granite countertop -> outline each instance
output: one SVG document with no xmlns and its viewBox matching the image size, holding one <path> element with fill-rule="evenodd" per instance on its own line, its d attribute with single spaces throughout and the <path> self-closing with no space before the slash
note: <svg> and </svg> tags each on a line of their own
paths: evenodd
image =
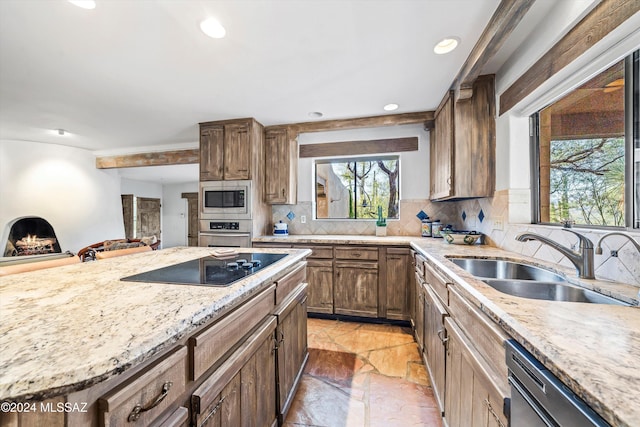
<svg viewBox="0 0 640 427">
<path fill-rule="evenodd" d="M 302 244 L 349 244 L 410 245 L 424 256 L 472 302 L 497 323 L 512 337 L 520 343 L 613 426 L 637 426 L 640 419 L 640 407 L 636 402 L 640 401 L 640 310 L 638 306 L 637 287 L 604 280 L 577 279 L 575 270 L 493 247 L 481 245 L 451 245 L 439 239 L 404 236 L 390 236 L 292 235 L 287 237 L 264 236 L 253 240 L 265 242 L 286 242 Z M 625 301 L 633 305 L 629 307 L 613 305 L 549 301 L 520 298 L 499 292 L 451 262 L 448 257 L 468 257 L 509 259 L 549 268 L 566 277 L 567 281 Z"/>
<path fill-rule="evenodd" d="M 288 253 L 287 257 L 227 287 L 189 286 L 121 281 L 119 278 L 210 255 L 209 248 L 171 248 L 161 250 L 13 275 L 0 278 L 0 400 L 16 399 L 47 398 L 87 388 L 139 364 L 184 338 L 200 326 L 265 288 L 271 283 L 272 278 L 310 254 L 309 250 L 261 249 L 247 249 L 243 252 Z"/>
</svg>

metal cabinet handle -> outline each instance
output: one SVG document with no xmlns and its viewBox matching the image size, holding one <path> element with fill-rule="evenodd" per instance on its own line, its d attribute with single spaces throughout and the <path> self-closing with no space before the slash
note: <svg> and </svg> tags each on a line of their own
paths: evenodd
<svg viewBox="0 0 640 427">
<path fill-rule="evenodd" d="M 166 398 L 173 383 L 168 381 L 163 384 L 161 394 L 148 406 L 144 408 L 141 404 L 137 404 L 132 410 L 127 419 L 129 423 L 130 422 L 135 422 L 140 418 L 141 414 L 150 410 L 157 406 Z"/>
<path fill-rule="evenodd" d="M 444 330 L 442 329 L 441 329 L 437 331 L 437 335 L 438 337 L 441 341 L 444 346 L 449 339 L 449 337 L 444 337 L 443 334 Z"/>
<path fill-rule="evenodd" d="M 215 415 L 229 395 L 222 396 L 215 406 L 204 419 L 200 423 L 200 425 L 205 425 L 209 419 L 210 418 Z M 233 392 L 234 394 L 235 392 L 235 388 Z"/>
<path fill-rule="evenodd" d="M 500 427 L 505 427 L 499 416 L 495 411 L 492 406 L 490 402 L 486 397 L 483 402 L 487 408 L 492 417 L 493 417 Z"/>
<path fill-rule="evenodd" d="M 283 187 L 282 192 L 282 196 L 285 197 L 285 190 Z"/>
</svg>

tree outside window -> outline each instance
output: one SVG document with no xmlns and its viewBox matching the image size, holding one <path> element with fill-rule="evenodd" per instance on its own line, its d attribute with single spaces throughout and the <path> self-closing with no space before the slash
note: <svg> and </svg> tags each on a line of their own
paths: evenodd
<svg viewBox="0 0 640 427">
<path fill-rule="evenodd" d="M 320 219 L 326 218 L 337 219 L 376 219 L 378 214 L 378 206 L 382 206 L 383 217 L 395 219 L 399 218 L 399 156 L 387 156 L 383 157 L 358 159 L 337 159 L 316 161 L 316 217 Z"/>
</svg>

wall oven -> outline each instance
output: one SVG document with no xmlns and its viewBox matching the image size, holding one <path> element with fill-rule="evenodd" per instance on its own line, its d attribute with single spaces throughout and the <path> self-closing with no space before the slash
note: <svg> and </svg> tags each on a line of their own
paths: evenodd
<svg viewBox="0 0 640 427">
<path fill-rule="evenodd" d="M 252 220 L 227 221 L 211 220 L 200 220 L 199 246 L 204 247 L 251 247 L 251 232 Z"/>
<path fill-rule="evenodd" d="M 235 181 L 204 181 L 200 183 L 200 192 L 199 196 L 200 208 L 200 219 L 227 219 L 231 220 L 246 219 L 252 219 L 251 180 L 237 180 Z"/>
</svg>

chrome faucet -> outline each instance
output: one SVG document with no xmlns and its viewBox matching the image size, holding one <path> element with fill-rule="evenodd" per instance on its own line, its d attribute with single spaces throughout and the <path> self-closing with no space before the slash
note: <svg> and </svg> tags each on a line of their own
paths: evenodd
<svg viewBox="0 0 640 427">
<path fill-rule="evenodd" d="M 544 236 L 533 233 L 522 233 L 516 236 L 516 240 L 523 242 L 533 240 L 537 240 L 557 250 L 569 259 L 577 269 L 578 277 L 586 279 L 595 279 L 594 268 L 594 249 L 593 242 L 586 237 L 574 231 L 567 229 L 561 229 L 564 231 L 569 232 L 579 237 L 579 252 L 561 245 L 558 243 Z"/>
<path fill-rule="evenodd" d="M 599 239 L 595 249 L 595 254 L 599 254 L 598 255 L 602 254 L 602 249 L 601 244 L 604 239 L 609 236 L 614 235 L 619 235 L 628 238 L 638 251 L 640 254 L 640 244 L 636 241 L 629 235 L 621 232 L 610 232 L 604 235 Z"/>
</svg>

